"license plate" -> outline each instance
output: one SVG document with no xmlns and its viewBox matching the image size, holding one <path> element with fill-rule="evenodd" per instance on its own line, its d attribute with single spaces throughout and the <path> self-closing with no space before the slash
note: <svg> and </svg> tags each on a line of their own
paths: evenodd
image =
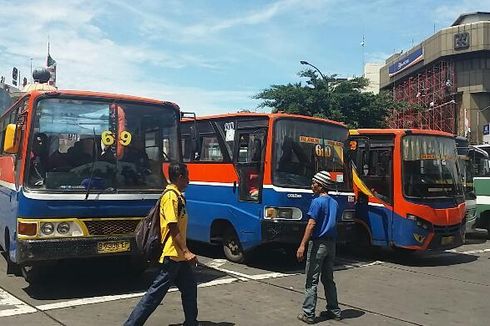
<svg viewBox="0 0 490 326">
<path fill-rule="evenodd" d="M 108 241 L 106 242 L 98 242 L 97 245 L 97 251 L 99 254 L 112 253 L 125 252 L 130 251 L 130 241 Z"/>
<path fill-rule="evenodd" d="M 450 244 L 454 242 L 455 238 L 454 236 L 448 236 L 446 237 L 442 237 L 441 240 L 441 245 L 446 245 Z"/>
</svg>

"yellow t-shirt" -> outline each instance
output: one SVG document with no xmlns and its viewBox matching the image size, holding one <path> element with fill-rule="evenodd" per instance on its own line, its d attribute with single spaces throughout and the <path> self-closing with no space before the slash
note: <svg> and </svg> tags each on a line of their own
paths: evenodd
<svg viewBox="0 0 490 326">
<path fill-rule="evenodd" d="M 178 217 L 178 205 L 179 201 L 177 195 L 182 197 L 181 200 L 183 206 L 184 202 L 182 194 L 176 186 L 170 183 L 165 189 L 171 189 L 175 191 L 167 191 L 162 197 L 160 207 L 160 215 L 161 237 L 163 242 L 169 232 L 168 223 L 176 223 L 183 240 L 186 241 L 186 237 L 187 223 L 188 219 L 185 207 L 181 210 L 181 215 Z M 185 259 L 182 252 L 174 242 L 174 240 L 171 235 L 169 235 L 164 247 L 162 255 L 160 258 L 160 263 L 163 263 L 164 257 L 168 257 L 175 261 L 184 261 Z"/>
</svg>

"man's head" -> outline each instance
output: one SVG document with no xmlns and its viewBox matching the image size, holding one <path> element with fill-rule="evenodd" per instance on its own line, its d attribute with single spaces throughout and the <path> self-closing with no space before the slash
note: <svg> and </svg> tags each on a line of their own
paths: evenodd
<svg viewBox="0 0 490 326">
<path fill-rule="evenodd" d="M 330 173 L 326 171 L 319 171 L 313 176 L 312 181 L 311 190 L 316 194 L 324 193 L 328 191 L 334 183 L 331 178 Z"/>
<path fill-rule="evenodd" d="M 174 162 L 169 165 L 168 172 L 169 178 L 171 183 L 174 184 L 182 191 L 186 188 L 189 182 L 188 170 L 186 165 L 182 163 L 176 163 Z"/>
</svg>

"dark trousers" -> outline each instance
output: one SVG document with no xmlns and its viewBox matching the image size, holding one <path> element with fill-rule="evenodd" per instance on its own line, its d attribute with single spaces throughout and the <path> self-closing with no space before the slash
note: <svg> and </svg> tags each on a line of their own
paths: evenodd
<svg viewBox="0 0 490 326">
<path fill-rule="evenodd" d="M 197 305 L 197 284 L 191 267 L 188 262 L 177 262 L 165 257 L 164 263 L 160 265 L 160 270 L 153 283 L 139 302 L 135 307 L 124 325 L 126 326 L 143 325 L 164 298 L 170 287 L 175 284 L 181 293 L 181 296 L 185 319 L 184 325 L 197 325 L 197 316 L 198 312 Z"/>
</svg>

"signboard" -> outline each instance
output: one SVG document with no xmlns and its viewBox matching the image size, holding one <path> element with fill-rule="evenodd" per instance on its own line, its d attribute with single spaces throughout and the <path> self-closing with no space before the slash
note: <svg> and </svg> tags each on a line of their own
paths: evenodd
<svg viewBox="0 0 490 326">
<path fill-rule="evenodd" d="M 419 48 L 413 52 L 396 61 L 396 62 L 389 66 L 389 68 L 388 72 L 390 77 L 391 77 L 410 67 L 423 60 L 424 53 L 423 52 L 423 48 Z"/>
<path fill-rule="evenodd" d="M 483 135 L 489 135 L 490 133 L 490 126 L 489 124 L 485 124 L 483 127 Z"/>
<path fill-rule="evenodd" d="M 469 48 L 470 44 L 470 36 L 469 32 L 461 32 L 454 35 L 454 49 L 457 50 L 461 49 L 465 49 Z"/>
</svg>

